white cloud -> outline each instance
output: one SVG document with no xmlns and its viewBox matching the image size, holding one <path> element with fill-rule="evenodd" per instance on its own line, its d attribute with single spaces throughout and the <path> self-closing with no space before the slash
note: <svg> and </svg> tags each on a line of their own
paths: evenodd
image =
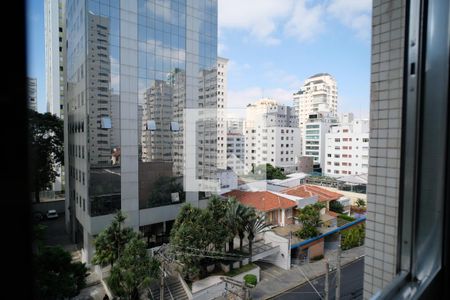
<svg viewBox="0 0 450 300">
<path fill-rule="evenodd" d="M 292 14 L 290 18 L 287 22 L 284 27 L 285 33 L 289 36 L 295 37 L 300 41 L 305 41 L 313 39 L 325 30 L 325 23 L 324 19 L 325 15 L 325 6 L 319 3 L 314 6 L 308 5 L 305 0 L 297 0 Z"/>
<path fill-rule="evenodd" d="M 355 31 L 358 37 L 366 39 L 370 36 L 371 14 L 371 8 L 372 0 L 332 0 L 327 8 L 327 12 L 334 17 L 340 21 L 341 23 Z"/>
<path fill-rule="evenodd" d="M 278 44 L 280 40 L 274 36 L 277 26 L 279 20 L 288 17 L 290 13 L 293 1 L 294 0 L 283 0 L 281 4 L 279 0 L 219 0 L 219 5 L 218 9 L 219 13 L 219 28 L 240 29 L 247 30 L 252 37 L 270 45 Z"/>
</svg>

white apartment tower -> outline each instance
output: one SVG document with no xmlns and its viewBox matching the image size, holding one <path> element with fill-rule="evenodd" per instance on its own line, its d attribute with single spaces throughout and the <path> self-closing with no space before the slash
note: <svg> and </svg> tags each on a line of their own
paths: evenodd
<svg viewBox="0 0 450 300">
<path fill-rule="evenodd" d="M 335 79 L 328 73 L 320 73 L 312 76 L 305 80 L 304 84 L 297 93 L 293 94 L 294 110 L 298 117 L 299 127 L 303 130 L 306 123 L 309 117 L 309 115 L 320 111 L 325 107 L 330 113 L 337 113 L 337 84 Z"/>
<path fill-rule="evenodd" d="M 244 175 L 245 171 L 245 137 L 243 133 L 243 128 L 244 120 L 240 118 L 227 118 L 227 143 L 226 147 L 227 153 L 227 167 L 232 169 L 231 170 L 238 175 Z"/>
<path fill-rule="evenodd" d="M 66 88 L 65 61 L 66 42 L 65 35 L 66 28 L 65 23 L 65 10 L 66 0 L 45 0 L 44 3 L 45 25 L 45 64 L 47 111 L 62 118 L 63 118 L 65 93 Z"/>
<path fill-rule="evenodd" d="M 368 119 L 357 119 L 353 120 L 347 120 L 350 122 L 343 122 L 338 126 L 334 126 L 330 128 L 330 132 L 326 134 L 326 152 L 325 163 L 322 169 L 324 174 L 328 176 L 340 177 L 342 176 L 367 174 L 368 170 L 369 142 L 369 136 L 370 128 Z"/>
<path fill-rule="evenodd" d="M 334 113 L 327 111 L 320 111 L 315 113 L 311 113 L 308 118 L 304 125 L 305 129 L 302 134 L 303 150 L 303 156 L 313 157 L 313 164 L 316 171 L 320 166 L 323 170 L 323 162 L 325 161 L 326 139 L 326 135 L 329 131 L 332 126 L 338 125 L 338 120 Z"/>
<path fill-rule="evenodd" d="M 297 158 L 300 154 L 301 149 L 300 138 L 300 133 L 296 116 L 292 107 L 281 105 L 275 101 L 270 99 L 262 99 L 254 103 L 247 105 L 246 112 L 246 119 L 244 132 L 245 138 L 245 170 L 247 173 L 251 171 L 253 166 L 269 163 L 274 166 L 282 168 L 287 168 L 291 167 L 297 163 Z"/>
<path fill-rule="evenodd" d="M 227 106 L 227 79 L 228 59 L 219 57 L 217 59 L 217 168 L 226 169 L 227 165 L 227 123 L 225 114 Z"/>
</svg>

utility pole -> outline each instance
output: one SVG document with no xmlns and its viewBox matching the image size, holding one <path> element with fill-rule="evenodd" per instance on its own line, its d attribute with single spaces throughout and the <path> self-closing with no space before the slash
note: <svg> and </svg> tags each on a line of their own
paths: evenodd
<svg viewBox="0 0 450 300">
<path fill-rule="evenodd" d="M 325 278 L 324 297 L 324 300 L 328 300 L 329 298 L 329 264 L 328 259 L 325 259 L 325 265 L 326 269 Z"/>
<path fill-rule="evenodd" d="M 336 295 L 335 299 L 338 300 L 340 299 L 340 290 L 341 272 L 341 235 L 339 231 L 338 243 L 337 256 L 337 261 L 336 280 Z"/>
</svg>

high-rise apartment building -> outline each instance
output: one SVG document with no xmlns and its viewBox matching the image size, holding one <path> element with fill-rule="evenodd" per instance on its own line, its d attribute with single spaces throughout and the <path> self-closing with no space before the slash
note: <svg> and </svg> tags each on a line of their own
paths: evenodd
<svg viewBox="0 0 450 300">
<path fill-rule="evenodd" d="M 323 110 L 324 108 L 332 113 L 337 113 L 337 104 L 338 94 L 336 81 L 330 74 L 324 73 L 320 73 L 312 76 L 305 80 L 303 85 L 298 92 L 293 95 L 294 109 L 298 117 L 299 125 L 302 131 L 310 115 Z"/>
<path fill-rule="evenodd" d="M 292 168 L 297 162 L 297 158 L 300 154 L 301 148 L 300 133 L 296 116 L 292 107 L 278 104 L 276 101 L 269 99 L 262 99 L 254 103 L 247 105 L 246 112 L 246 117 L 244 133 L 245 137 L 245 170 L 248 174 L 255 167 L 259 165 L 268 163 L 274 166 L 282 168 Z"/>
<path fill-rule="evenodd" d="M 217 167 L 222 169 L 226 169 L 227 165 L 227 122 L 226 118 L 227 98 L 227 89 L 228 83 L 227 79 L 228 69 L 228 59 L 220 57 L 218 57 L 217 66 Z"/>
<path fill-rule="evenodd" d="M 108 225 L 118 208 L 127 215 L 126 225 L 143 232 L 148 238 L 150 247 L 166 242 L 173 222 L 183 201 L 198 206 L 207 191 L 195 188 L 204 186 L 202 182 L 214 179 L 217 159 L 217 1 L 174 0 L 168 1 L 145 0 L 110 1 L 106 4 L 95 0 L 81 1 L 68 0 L 67 5 L 67 98 L 65 127 L 67 131 L 66 158 L 67 223 L 75 238 L 82 247 L 82 260 L 90 263 L 93 253 L 93 237 Z"/>
<path fill-rule="evenodd" d="M 28 76 L 27 81 L 27 93 L 28 105 L 29 109 L 31 109 L 35 111 L 37 111 L 37 79 L 35 78 L 29 78 Z"/>
<path fill-rule="evenodd" d="M 365 119 L 358 119 L 352 120 L 351 115 L 350 118 L 341 118 L 341 123 L 337 126 L 332 126 L 326 136 L 325 149 L 326 153 L 325 160 L 322 170 L 325 175 L 329 176 L 338 177 L 350 175 L 367 175 L 368 171 L 369 145 L 369 135 L 370 129 L 369 124 L 369 120 Z"/>
<path fill-rule="evenodd" d="M 304 125 L 305 128 L 302 135 L 303 156 L 308 157 L 313 157 L 313 163 L 315 171 L 320 171 L 321 168 L 323 172 L 325 159 L 326 145 L 326 135 L 329 131 L 332 126 L 338 125 L 338 119 L 334 113 L 328 111 L 321 107 L 321 110 L 317 112 L 310 114 Z"/>
<path fill-rule="evenodd" d="M 66 50 L 66 35 L 65 12 L 66 0 L 44 0 L 45 30 L 45 65 L 46 89 L 47 111 L 59 117 L 63 118 L 66 86 L 65 64 Z"/>
</svg>

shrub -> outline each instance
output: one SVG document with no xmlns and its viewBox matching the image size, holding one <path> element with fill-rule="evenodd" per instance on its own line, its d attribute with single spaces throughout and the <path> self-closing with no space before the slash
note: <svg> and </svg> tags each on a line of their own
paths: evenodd
<svg viewBox="0 0 450 300">
<path fill-rule="evenodd" d="M 352 217 L 344 214 L 340 214 L 338 217 L 345 220 L 350 222 L 355 221 L 355 218 Z"/>
<path fill-rule="evenodd" d="M 244 276 L 244 280 L 247 285 L 254 286 L 257 284 L 257 277 L 255 275 L 251 274 L 248 274 Z"/>
<path fill-rule="evenodd" d="M 360 246 L 364 244 L 365 232 L 365 225 L 364 223 L 354 226 L 347 230 L 342 231 L 341 234 L 342 238 L 341 239 L 341 244 L 342 250 L 346 250 L 355 247 Z"/>
<path fill-rule="evenodd" d="M 330 210 L 337 213 L 343 213 L 344 211 L 344 207 L 340 202 L 336 201 L 331 201 L 329 205 L 330 205 Z"/>
</svg>

